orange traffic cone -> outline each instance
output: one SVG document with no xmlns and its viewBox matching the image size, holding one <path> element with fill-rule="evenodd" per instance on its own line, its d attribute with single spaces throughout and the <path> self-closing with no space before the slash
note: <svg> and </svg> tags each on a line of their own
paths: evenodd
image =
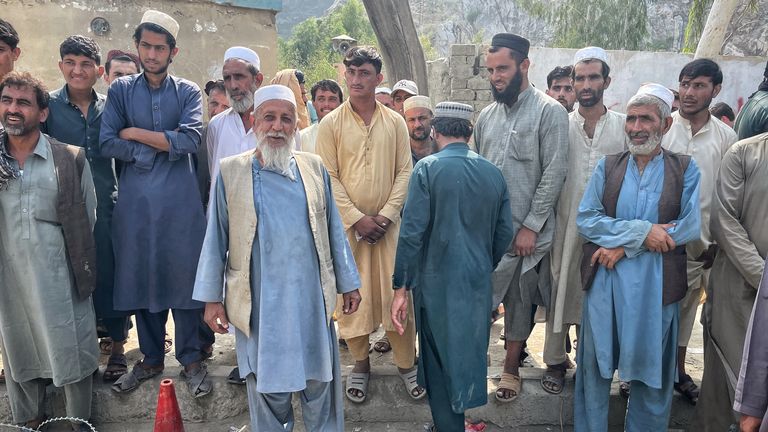
<svg viewBox="0 0 768 432">
<path fill-rule="evenodd" d="M 175 392 L 175 388 L 172 379 L 163 379 L 160 384 L 156 413 L 154 432 L 184 432 L 184 428 Z"/>
</svg>

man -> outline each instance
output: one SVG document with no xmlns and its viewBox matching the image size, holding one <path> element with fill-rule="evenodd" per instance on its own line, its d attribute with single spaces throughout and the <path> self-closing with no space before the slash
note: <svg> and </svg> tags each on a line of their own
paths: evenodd
<svg viewBox="0 0 768 432">
<path fill-rule="evenodd" d="M 555 67 L 547 76 L 547 87 L 546 94 L 560 102 L 569 113 L 573 111 L 574 104 L 577 98 L 574 88 L 572 75 L 573 67 L 568 65 L 563 67 L 559 66 Z"/>
<path fill-rule="evenodd" d="M 434 129 L 438 152 L 421 160 L 414 168 L 399 237 L 395 271 L 393 279 L 395 291 L 391 309 L 392 320 L 399 333 L 403 334 L 408 311 L 407 289 L 413 293 L 420 348 L 419 381 L 427 390 L 435 430 L 442 432 L 464 432 L 464 410 L 487 404 L 487 369 L 486 356 L 491 325 L 492 271 L 505 252 L 512 238 L 512 220 L 506 183 L 498 168 L 469 149 L 467 143 L 472 133 L 473 108 L 466 104 L 443 102 L 435 107 Z M 442 272 L 431 272 L 429 268 L 442 268 Z"/>
<path fill-rule="evenodd" d="M 732 128 L 736 117 L 733 110 L 727 103 L 723 102 L 718 102 L 710 107 L 709 111 L 713 116 L 727 125 Z"/>
<path fill-rule="evenodd" d="M 768 134 L 762 134 L 738 142 L 729 148 L 720 164 L 720 175 L 716 182 L 711 213 L 711 236 L 720 249 L 714 261 L 707 290 L 707 299 L 702 312 L 705 339 L 704 358 L 705 365 L 695 423 L 696 430 L 707 432 L 726 430 L 739 419 L 732 410 L 749 318 L 764 269 L 763 265 L 768 253 L 768 231 L 765 224 L 765 218 L 768 213 L 768 193 L 765 180 L 768 173 Z"/>
<path fill-rule="evenodd" d="M 20 40 L 17 32 L 13 26 L 8 22 L 0 18 L 0 79 L 10 72 L 14 70 L 14 64 L 18 59 L 21 53 L 21 49 L 17 46 Z"/>
<path fill-rule="evenodd" d="M 700 233 L 699 188 L 700 175 L 695 161 L 686 155 L 680 155 L 661 149 L 661 139 L 671 126 L 672 92 L 658 84 L 646 84 L 628 101 L 625 132 L 629 139 L 629 150 L 600 160 L 586 188 L 578 210 L 577 227 L 585 240 L 582 270 L 585 292 L 578 349 L 574 403 L 574 431 L 607 431 L 611 383 L 616 369 L 620 379 L 631 383 L 632 391 L 628 404 L 624 426 L 626 431 L 660 431 L 668 428 L 675 374 L 679 310 L 677 302 L 684 297 L 687 289 L 686 277 L 685 244 L 698 238 Z"/>
<path fill-rule="evenodd" d="M 691 156 L 696 163 L 701 173 L 700 195 L 701 227 L 701 237 L 686 244 L 688 293 L 680 303 L 680 322 L 679 320 L 677 377 L 675 389 L 694 405 L 698 399 L 699 389 L 685 370 L 685 360 L 688 343 L 690 339 L 698 307 L 704 297 L 704 292 L 716 251 L 716 246 L 710 233 L 710 213 L 712 198 L 722 158 L 730 146 L 737 141 L 737 135 L 732 129 L 710 114 L 709 107 L 713 98 L 717 96 L 722 87 L 723 75 L 719 65 L 710 59 L 697 59 L 684 66 L 679 75 L 680 109 L 672 114 L 673 123 L 669 131 L 664 137 L 662 147 L 670 151 Z"/>
<path fill-rule="evenodd" d="M 759 86 L 757 91 L 750 96 L 747 102 L 742 108 L 737 117 L 734 126 L 740 140 L 764 133 L 768 131 L 768 62 L 766 62 L 766 67 L 764 73 L 763 80 Z"/>
<path fill-rule="evenodd" d="M 768 385 L 768 342 L 768 335 L 764 330 L 768 324 L 768 273 L 764 270 L 763 275 L 747 330 L 737 389 L 735 394 L 734 411 L 741 414 L 739 425 L 742 432 L 768 432 L 768 398 L 766 392 Z"/>
<path fill-rule="evenodd" d="M 376 100 L 388 108 L 393 109 L 393 102 L 391 94 L 391 89 L 387 87 L 377 87 L 375 90 L 375 94 Z"/>
<path fill-rule="evenodd" d="M 328 114 L 339 106 L 343 101 L 343 93 L 339 85 L 336 81 L 329 79 L 325 79 L 319 81 L 313 85 L 310 91 L 313 105 L 316 109 L 320 121 Z M 307 152 L 315 153 L 318 126 L 318 122 L 300 132 L 301 150 Z"/>
<path fill-rule="evenodd" d="M 547 314 L 546 335 L 543 356 L 547 369 L 540 382 L 545 391 L 554 394 L 560 394 L 563 388 L 566 370 L 572 368 L 573 364 L 566 353 L 566 346 L 571 325 L 580 325 L 583 293 L 581 285 L 580 266 L 582 258 L 582 239 L 576 226 L 578 206 L 587 183 L 598 162 L 603 156 L 620 152 L 626 149 L 625 115 L 607 109 L 604 104 L 604 92 L 610 86 L 611 80 L 607 53 L 600 47 L 588 47 L 577 51 L 574 58 L 573 75 L 574 93 L 579 102 L 578 109 L 569 115 L 569 140 L 567 180 L 558 200 L 556 212 L 557 218 L 551 268 L 553 281 L 550 307 Z"/>
<path fill-rule="evenodd" d="M 403 109 L 405 100 L 418 94 L 418 88 L 415 82 L 408 80 L 400 80 L 393 86 L 391 94 L 392 100 L 392 108 L 404 116 L 404 112 Z"/>
<path fill-rule="evenodd" d="M 13 169 L 9 176 L 0 176 L 0 276 L 3 282 L 0 291 L 0 336 L 4 365 L 8 370 L 6 384 L 14 422 L 36 430 L 45 419 L 45 398 L 47 381 L 52 380 L 54 386 L 64 388 L 67 416 L 87 420 L 91 413 L 92 375 L 98 366 L 95 319 L 90 295 L 96 284 L 96 254 L 92 231 L 96 215 L 96 198 L 89 168 L 82 149 L 60 143 L 40 133 L 39 126 L 47 118 L 49 96 L 42 83 L 27 73 L 10 72 L 0 83 L 0 121 L 5 129 L 0 135 L 0 146 L 7 152 L 2 156 Z M 75 430 L 91 430 L 82 423 Z"/>
<path fill-rule="evenodd" d="M 356 315 L 343 315 L 337 310 L 340 337 L 344 339 L 356 363 L 347 380 L 346 397 L 357 404 L 366 400 L 370 373 L 369 348 L 369 335 L 383 325 L 394 354 L 394 360 L 411 398 L 418 399 L 424 397 L 424 389 L 416 384 L 415 351 L 415 326 L 408 322 L 404 335 L 399 335 L 392 325 L 389 308 L 392 300 L 392 279 L 400 215 L 406 196 L 411 167 L 407 127 L 400 115 L 376 102 L 374 91 L 383 78 L 381 56 L 375 48 L 360 46 L 349 49 L 344 60 L 346 80 L 349 98 L 338 108 L 327 115 L 319 125 L 316 149 L 331 177 L 334 195 L 361 278 L 361 290 L 362 302 Z"/>
<path fill-rule="evenodd" d="M 119 50 L 110 50 L 107 55 L 107 59 L 104 66 L 105 72 L 102 76 L 108 87 L 111 83 L 111 82 L 120 77 L 132 75 L 139 73 L 140 69 L 140 60 L 135 54 L 126 52 Z"/>
<path fill-rule="evenodd" d="M 674 89 L 668 88 L 672 93 L 674 97 L 672 106 L 672 110 L 671 110 L 673 113 L 679 110 L 680 106 L 680 96 L 678 91 Z"/>
<path fill-rule="evenodd" d="M 565 178 L 568 147 L 568 116 L 562 105 L 531 85 L 527 79 L 530 62 L 528 58 L 529 40 L 513 34 L 501 33 L 494 36 L 486 57 L 486 64 L 495 101 L 480 113 L 475 130 L 475 142 L 481 155 L 495 164 L 504 174 L 509 190 L 515 237 L 493 274 L 494 306 L 503 301 L 505 312 L 505 342 L 506 354 L 503 376 L 496 394 L 497 401 L 508 402 L 514 400 L 520 393 L 522 383 L 519 375 L 520 355 L 531 330 L 531 312 L 533 305 L 549 306 L 550 292 L 550 271 L 549 256 L 554 234 L 554 208 Z"/>
<path fill-rule="evenodd" d="M 223 158 L 241 153 L 253 149 L 255 143 L 251 126 L 251 118 L 253 107 L 253 94 L 260 87 L 263 80 L 263 76 L 260 71 L 260 59 L 257 53 L 251 49 L 245 47 L 235 46 L 226 50 L 222 72 L 224 84 L 232 107 L 213 117 L 207 127 L 206 140 L 209 158 L 208 162 L 210 175 L 213 180 L 211 187 L 211 196 L 215 190 L 215 180 L 218 176 L 219 164 Z"/>
<path fill-rule="evenodd" d="M 124 353 L 124 344 L 128 336 L 128 313 L 121 311 L 116 311 L 113 306 L 114 264 L 113 246 L 111 230 L 114 201 L 117 194 L 117 182 L 110 158 L 102 157 L 99 150 L 99 138 L 102 116 L 106 97 L 96 92 L 93 88 L 105 69 L 100 65 L 101 57 L 100 49 L 95 41 L 87 37 L 76 35 L 67 38 L 61 43 L 59 67 L 66 83 L 63 87 L 50 93 L 49 114 L 43 126 L 43 131 L 59 141 L 83 148 L 90 166 L 97 197 L 96 220 L 94 231 L 97 255 L 97 283 L 93 298 L 96 315 L 111 341 L 110 356 L 103 377 L 104 382 L 112 382 L 127 372 L 127 363 Z"/>
<path fill-rule="evenodd" d="M 102 156 L 122 160 L 119 196 L 114 210 L 113 233 L 115 256 L 114 306 L 116 310 L 135 311 L 140 350 L 145 357 L 111 386 L 114 392 L 120 393 L 132 391 L 142 382 L 161 373 L 164 367 L 164 334 L 169 308 L 174 313 L 176 358 L 185 369 L 181 372 L 193 397 L 206 396 L 212 389 L 203 360 L 204 348 L 214 343 L 210 330 L 201 337 L 203 304 L 191 299 L 197 262 L 204 235 L 205 225 L 203 210 L 191 158 L 200 145 L 202 122 L 201 92 L 194 83 L 168 74 L 168 67 L 178 52 L 176 37 L 179 27 L 174 19 L 160 11 L 148 10 L 134 32 L 134 39 L 144 73 L 118 79 L 111 84 L 102 118 L 101 141 Z"/>
<path fill-rule="evenodd" d="M 214 331 L 226 334 L 230 323 L 235 326 L 237 356 L 240 373 L 246 377 L 252 431 L 293 430 L 292 392 L 301 392 L 303 419 L 307 430 L 344 431 L 343 405 L 338 348 L 332 318 L 337 293 L 343 297 L 343 314 L 354 314 L 360 301 L 359 278 L 332 194 L 330 179 L 319 158 L 309 153 L 291 153 L 292 136 L 296 131 L 296 102 L 291 91 L 282 85 L 269 85 L 258 90 L 253 97 L 255 149 L 223 160 L 212 198 L 205 241 L 199 264 L 193 297 L 206 303 L 205 320 Z"/>
<path fill-rule="evenodd" d="M 425 96 L 414 96 L 406 100 L 404 104 L 404 113 L 410 139 L 411 158 L 414 166 L 420 160 L 436 151 L 436 142 L 431 136 L 432 127 L 431 125 L 433 114 L 429 97 Z"/>
<path fill-rule="evenodd" d="M 207 111 L 209 120 L 230 108 L 230 103 L 228 98 L 225 84 L 223 80 L 211 80 L 206 83 L 204 90 L 207 98 Z"/>
</svg>

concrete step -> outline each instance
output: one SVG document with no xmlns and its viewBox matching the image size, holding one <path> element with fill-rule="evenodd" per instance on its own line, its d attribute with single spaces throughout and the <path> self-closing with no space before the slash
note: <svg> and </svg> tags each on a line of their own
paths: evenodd
<svg viewBox="0 0 768 432">
<path fill-rule="evenodd" d="M 523 388 L 519 399 L 507 404 L 500 404 L 493 398 L 501 368 L 489 368 L 489 404 L 466 412 L 470 418 L 484 421 L 492 427 L 487 431 L 508 430 L 524 431 L 567 430 L 573 423 L 573 385 L 572 372 L 568 373 L 563 393 L 557 396 L 546 393 L 538 383 L 544 369 L 522 368 Z M 351 431 L 421 431 L 423 425 L 432 419 L 426 400 L 414 401 L 407 395 L 405 388 L 394 367 L 376 366 L 369 387 L 369 399 L 362 404 L 345 403 L 345 418 Z M 213 394 L 200 399 L 192 398 L 182 381 L 177 379 L 181 368 L 167 367 L 163 377 L 175 379 L 178 402 L 188 431 L 229 431 L 229 427 L 241 427 L 248 424 L 248 406 L 245 386 L 232 385 L 226 382 L 231 366 L 212 366 L 208 369 L 214 385 Z M 115 394 L 100 376 L 95 377 L 92 419 L 100 432 L 152 430 L 160 378 L 156 378 L 143 384 L 134 392 L 124 395 Z M 670 428 L 685 429 L 692 419 L 693 407 L 676 394 L 674 398 Z M 612 385 L 609 422 L 613 429 L 622 425 L 627 402 L 618 394 L 618 382 Z M 49 387 L 47 412 L 51 415 L 65 415 L 63 390 Z M 0 384 L 0 423 L 11 423 L 11 418 L 5 386 Z M 344 379 L 351 366 L 343 369 Z"/>
</svg>

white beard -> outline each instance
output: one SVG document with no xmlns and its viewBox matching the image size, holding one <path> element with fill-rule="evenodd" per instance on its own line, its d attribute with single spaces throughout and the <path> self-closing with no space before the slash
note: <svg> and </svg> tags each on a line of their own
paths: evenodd
<svg viewBox="0 0 768 432">
<path fill-rule="evenodd" d="M 643 144 L 633 144 L 630 142 L 629 146 L 629 150 L 632 155 L 644 156 L 649 155 L 655 151 L 655 150 L 660 144 L 662 138 L 661 134 L 653 133 L 648 137 L 647 141 Z"/>
<path fill-rule="evenodd" d="M 239 101 L 229 97 L 232 109 L 236 112 L 241 114 L 249 111 L 253 105 L 254 99 L 254 93 L 248 93 Z"/>
<path fill-rule="evenodd" d="M 290 167 L 292 152 L 291 145 L 293 142 L 294 134 L 289 135 L 282 133 L 268 132 L 270 133 L 258 132 L 256 134 L 257 144 L 256 148 L 260 151 L 263 162 L 263 168 L 269 169 L 287 177 L 294 182 L 296 178 Z M 285 144 L 279 147 L 273 147 L 267 143 L 267 136 L 277 136 L 285 138 Z"/>
</svg>

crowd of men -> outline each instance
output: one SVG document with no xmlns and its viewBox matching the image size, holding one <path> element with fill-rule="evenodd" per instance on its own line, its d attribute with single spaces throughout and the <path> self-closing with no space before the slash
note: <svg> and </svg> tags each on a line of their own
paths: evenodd
<svg viewBox="0 0 768 432">
<path fill-rule="evenodd" d="M 710 59 L 695 59 L 680 70 L 676 91 L 655 83 L 640 83 L 624 114 L 607 109 L 602 99 L 612 83 L 609 55 L 600 47 L 578 49 L 571 65 L 554 68 L 543 91 L 529 81 L 529 40 L 507 32 L 495 35 L 484 58 L 494 101 L 477 115 L 471 106 L 456 102 L 433 103 L 408 79 L 383 88 L 382 58 L 373 46 L 352 47 L 343 58 L 346 94 L 334 79 L 321 79 L 309 88 L 301 70 L 284 69 L 265 85 L 258 53 L 238 45 L 223 52 L 222 79 L 205 84 L 209 122 L 203 123 L 203 91 L 191 81 L 169 74 L 168 67 L 177 54 L 178 23 L 164 12 L 148 10 L 133 33 L 136 53 L 110 50 L 102 67 L 101 49 L 92 38 L 74 34 L 61 42 L 59 66 L 66 84 L 53 92 L 30 73 L 12 71 L 21 53 L 19 35 L 10 23 L 0 18 L 0 346 L 14 423 L 35 429 L 46 419 L 44 396 L 49 383 L 64 389 L 68 417 L 90 419 L 92 385 L 101 352 L 109 356 L 101 376 L 120 395 L 163 373 L 165 356 L 173 344 L 189 394 L 197 399 L 214 391 L 205 362 L 212 354 L 216 333 L 235 333 L 237 365 L 227 380 L 246 386 L 252 431 L 293 430 L 292 394 L 299 392 L 306 431 L 344 431 L 344 403 L 369 401 L 370 351 L 390 352 L 410 399 L 428 398 L 436 432 L 465 431 L 465 410 L 487 404 L 487 354 L 491 325 L 503 304 L 505 357 L 494 399 L 505 404 L 524 397 L 520 372 L 534 321 L 546 322 L 542 389 L 556 395 L 563 391 L 568 370 L 575 368 L 574 422 L 576 431 L 607 431 L 610 387 L 616 371 L 628 403 L 624 428 L 629 431 L 666 431 L 674 389 L 698 407 L 693 428 L 705 431 L 768 431 L 768 331 L 768 277 L 763 273 L 768 246 L 768 64 L 761 85 L 737 115 L 725 103 L 711 104 L 725 84 L 720 66 Z M 701 303 L 706 357 L 701 390 L 685 370 L 686 350 Z M 133 315 L 142 359 L 129 369 L 124 353 Z M 355 364 L 342 384 L 338 344 L 347 347 Z M 170 311 L 176 326 L 172 344 L 164 332 Z M 102 75 L 109 87 L 106 96 L 93 90 Z M 373 342 L 370 336 L 383 326 L 385 337 Z"/>
</svg>

